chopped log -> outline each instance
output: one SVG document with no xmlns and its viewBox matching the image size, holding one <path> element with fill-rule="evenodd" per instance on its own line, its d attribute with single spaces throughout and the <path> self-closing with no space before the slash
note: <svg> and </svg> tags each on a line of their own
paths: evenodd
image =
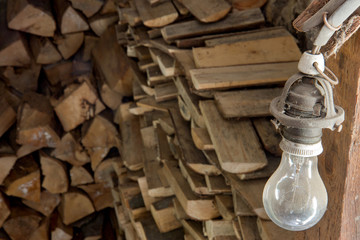
<svg viewBox="0 0 360 240">
<path fill-rule="evenodd" d="M 286 63 L 277 63 L 263 64 L 247 65 L 228 67 L 207 68 L 190 70 L 191 80 L 197 90 L 206 90 L 227 89 L 231 88 L 253 86 L 275 84 L 282 84 L 290 77 L 297 72 L 297 62 L 290 62 Z"/>
<path fill-rule="evenodd" d="M 278 157 L 267 154 L 268 164 L 267 166 L 262 169 L 252 172 L 248 173 L 238 174 L 237 176 L 242 180 L 248 180 L 262 178 L 269 178 L 275 171 L 278 167 L 280 163 L 280 157 Z"/>
<path fill-rule="evenodd" d="M 214 150 L 214 146 L 212 142 L 209 134 L 206 128 L 192 127 L 191 128 L 191 135 L 194 143 L 196 147 L 200 150 Z"/>
<path fill-rule="evenodd" d="M 181 0 L 174 0 L 172 1 L 174 5 L 178 11 L 181 15 L 187 15 L 189 14 L 189 10 L 179 1 Z"/>
<path fill-rule="evenodd" d="M 147 181 L 145 176 L 143 177 L 138 178 L 137 182 L 138 182 L 142 197 L 144 201 L 145 206 L 147 211 L 150 211 L 150 208 L 151 204 L 161 199 L 159 198 L 155 198 L 150 196 L 148 192 L 148 186 Z"/>
<path fill-rule="evenodd" d="M 253 123 L 258 134 L 262 142 L 265 149 L 272 154 L 276 156 L 281 156 L 282 152 L 282 151 L 279 146 L 279 144 L 281 140 L 281 136 L 276 130 L 270 120 L 265 118 L 255 118 L 257 119 L 253 119 Z"/>
<path fill-rule="evenodd" d="M 117 12 L 117 6 L 115 2 L 116 1 L 110 0 L 105 0 L 105 3 L 104 3 L 102 8 L 100 12 L 100 14 L 102 14 L 115 13 Z"/>
<path fill-rule="evenodd" d="M 30 209 L 24 208 L 19 206 L 11 209 L 11 214 L 9 218 L 3 225 L 3 227 L 6 232 L 10 237 L 13 240 L 23 240 L 25 236 L 29 237 L 39 226 L 40 222 L 42 218 L 35 212 Z"/>
<path fill-rule="evenodd" d="M 177 96 L 178 92 L 176 87 L 174 83 L 172 82 L 167 82 L 169 83 L 165 83 L 159 84 L 154 87 L 155 93 L 155 99 L 157 102 L 161 102 L 175 99 Z"/>
<path fill-rule="evenodd" d="M 98 36 L 100 36 L 110 27 L 116 23 L 119 19 L 119 18 L 118 14 L 114 13 L 109 13 L 111 14 L 101 15 L 103 14 L 98 14 L 89 19 L 89 24 L 94 33 Z"/>
<path fill-rule="evenodd" d="M 175 218 L 172 197 L 168 197 L 156 202 L 151 205 L 151 213 L 155 221 L 158 228 L 161 233 L 165 233 L 179 228 L 182 226 L 179 220 Z"/>
<path fill-rule="evenodd" d="M 301 53 L 292 35 L 284 29 L 277 29 L 273 30 L 270 30 L 270 33 L 263 31 L 249 32 L 248 34 L 226 37 L 225 41 L 219 40 L 222 42 L 206 47 L 194 48 L 193 51 L 195 63 L 198 68 L 215 67 L 251 64 L 270 63 L 281 62 L 298 61 L 301 55 Z M 213 42 L 218 40 L 209 40 Z"/>
<path fill-rule="evenodd" d="M 57 22 L 59 26 L 62 35 L 63 34 L 67 34 L 85 31 L 89 29 L 89 27 L 85 19 L 72 7 L 68 1 L 62 0 L 55 0 L 54 3 L 56 13 L 57 17 Z"/>
<path fill-rule="evenodd" d="M 99 184 L 91 184 L 87 185 L 79 186 L 79 188 L 85 191 L 88 195 L 92 201 L 96 211 L 100 211 L 108 207 L 113 207 L 113 198 L 111 192 L 111 188 L 102 183 L 97 183 Z"/>
<path fill-rule="evenodd" d="M 63 194 L 61 203 L 59 207 L 59 212 L 61 216 L 63 223 L 66 225 L 73 223 L 94 212 L 95 210 L 91 201 L 85 194 L 75 191 L 70 191 L 68 192 Z"/>
<path fill-rule="evenodd" d="M 182 176 L 180 170 L 176 166 L 176 162 L 175 164 L 167 161 L 165 161 L 163 169 L 164 174 L 184 210 L 191 218 L 202 221 L 202 220 L 206 220 L 214 218 L 220 215 L 214 204 L 213 199 L 209 198 L 200 198 L 196 195 L 194 193 L 186 181 Z"/>
<path fill-rule="evenodd" d="M 93 117 L 100 112 L 105 108 L 100 101 L 96 93 L 96 90 L 85 81 L 79 85 L 74 85 L 72 88 L 68 87 L 69 92 L 62 97 L 57 104 L 54 109 L 65 131 L 69 131 L 75 128 L 87 120 Z"/>
<path fill-rule="evenodd" d="M 193 15 L 199 20 L 206 23 L 214 22 L 218 21 L 226 16 L 231 9 L 231 5 L 227 2 L 223 0 L 209 0 L 197 2 L 198 1 L 184 0 L 179 0 L 179 2 L 183 4 L 191 13 Z"/>
<path fill-rule="evenodd" d="M 124 20 L 131 26 L 134 27 L 140 25 L 142 22 L 140 18 L 139 14 L 137 10 L 133 8 L 118 8 L 118 12 L 120 17 L 123 16 Z"/>
<path fill-rule="evenodd" d="M 101 212 L 89 222 L 85 224 L 81 227 L 81 230 L 84 236 L 84 240 L 97 240 L 103 238 L 107 238 L 108 235 L 106 233 L 102 233 L 104 228 L 104 231 L 106 231 L 106 225 L 107 223 L 105 219 L 105 215 L 106 213 L 103 211 Z M 110 218 L 112 216 L 106 216 Z M 110 234 L 109 234 L 110 236 L 112 235 Z M 112 239 L 114 238 L 109 238 Z"/>
<path fill-rule="evenodd" d="M 115 174 L 114 169 L 114 165 L 120 163 L 118 162 L 122 160 L 118 157 L 114 157 L 116 158 L 110 158 L 103 161 L 102 161 L 94 172 L 94 179 L 95 183 L 102 183 L 109 184 L 109 178 L 113 177 Z"/>
<path fill-rule="evenodd" d="M 49 217 L 60 202 L 61 199 L 59 194 L 53 194 L 47 191 L 43 191 L 41 192 L 40 201 L 38 202 L 26 200 L 22 200 L 23 203 L 29 207 L 43 214 L 44 216 Z"/>
<path fill-rule="evenodd" d="M 10 216 L 11 212 L 9 207 L 8 202 L 4 195 L 0 191 L 0 227 L 2 227 L 6 219 Z"/>
<path fill-rule="evenodd" d="M 52 227 L 51 228 L 51 240 L 69 240 L 73 239 L 73 228 L 69 226 L 65 226 L 62 221 L 60 216 L 58 214 L 56 215 L 55 216 L 55 221 Z"/>
<path fill-rule="evenodd" d="M 56 28 L 56 24 L 51 11 L 51 4 L 49 0 L 42 1 L 40 2 L 32 0 L 16 0 L 14 1 L 8 1 L 7 10 L 7 17 L 8 27 L 11 29 L 18 30 L 37 35 L 48 37 L 53 37 Z"/>
<path fill-rule="evenodd" d="M 104 3 L 104 0 L 70 0 L 72 4 L 72 7 L 79 10 L 84 13 L 84 15 L 88 18 L 92 16 L 97 12 L 100 10 Z"/>
<path fill-rule="evenodd" d="M 204 224 L 204 230 L 209 240 L 219 240 L 223 239 L 230 240 L 236 240 L 235 234 L 231 220 L 207 220 Z"/>
<path fill-rule="evenodd" d="M 232 220 L 235 218 L 234 209 L 233 199 L 231 195 L 216 195 L 215 198 L 216 204 L 220 214 L 224 220 Z"/>
<path fill-rule="evenodd" d="M 198 240 L 206 240 L 207 238 L 203 235 L 202 226 L 201 222 L 189 220 L 190 221 L 185 220 L 181 220 L 181 222 L 184 228 L 189 234 L 193 239 Z"/>
<path fill-rule="evenodd" d="M 84 61 L 88 61 L 91 60 L 91 54 L 93 49 L 96 45 L 99 40 L 99 38 L 95 36 L 89 35 L 85 35 L 84 40 L 84 46 L 83 46 L 81 59 Z"/>
<path fill-rule="evenodd" d="M 114 28 L 109 28 L 101 37 L 95 48 L 94 48 L 92 53 L 96 68 L 99 73 L 103 76 L 106 83 L 114 90 L 118 92 L 124 96 L 131 96 L 132 92 L 132 88 L 133 72 L 131 68 L 129 60 L 121 46 L 117 43 L 116 36 Z"/>
<path fill-rule="evenodd" d="M 31 63 L 31 59 L 26 40 L 24 36 L 20 32 L 11 30 L 8 28 L 7 23 L 6 17 L 7 1 L 5 0 L 1 0 L 0 3 L 0 66 L 25 66 Z"/>
<path fill-rule="evenodd" d="M 22 198 L 27 200 L 34 201 L 40 201 L 40 171 L 38 166 L 33 157 L 30 155 L 23 158 L 18 159 L 10 173 L 4 181 L 3 184 L 6 188 L 5 193 L 9 196 L 14 196 Z"/>
<path fill-rule="evenodd" d="M 177 11 L 176 10 L 171 1 L 166 1 L 157 5 L 152 7 L 148 1 L 149 0 L 134 0 L 135 4 L 138 12 L 139 12 L 140 17 L 146 27 L 161 27 L 169 24 L 173 22 L 177 19 L 178 15 Z"/>
<path fill-rule="evenodd" d="M 1 168 L 0 175 L 0 183 L 1 185 L 6 177 L 7 177 L 14 165 L 17 160 L 17 156 L 13 153 L 7 153 L 2 150 L 0 150 L 0 170 Z"/>
<path fill-rule="evenodd" d="M 1 95 L 0 100 L 0 138 L 16 121 L 16 113 L 15 111 L 8 102 L 3 95 Z M 1 177 L 0 179 L 0 184 L 1 182 Z"/>
<path fill-rule="evenodd" d="M 99 87 L 99 91 L 101 98 L 105 105 L 113 110 L 119 109 L 118 108 L 122 102 L 122 98 L 123 96 L 118 92 L 117 92 L 110 88 L 110 86 L 104 82 L 103 81 Z"/>
<path fill-rule="evenodd" d="M 74 133 L 69 132 L 64 135 L 59 142 L 54 150 L 50 155 L 56 158 L 67 162 L 75 166 L 81 166 L 91 161 L 86 151 L 80 143 L 79 139 L 76 139 L 73 134 Z"/>
<path fill-rule="evenodd" d="M 70 170 L 71 186 L 75 186 L 82 185 L 90 183 L 92 183 L 94 180 L 92 176 L 84 167 L 78 166 L 73 166 Z"/>
<path fill-rule="evenodd" d="M 61 60 L 63 58 L 62 57 L 54 45 L 50 40 L 49 38 L 43 38 L 35 36 L 30 37 L 30 44 L 35 61 L 39 64 L 50 64 L 55 63 Z"/>
<path fill-rule="evenodd" d="M 210 193 L 208 188 L 206 184 L 205 178 L 204 176 L 197 173 L 196 173 L 187 167 L 179 160 L 179 167 L 181 172 L 183 176 L 187 181 L 191 189 L 195 194 L 202 195 L 212 195 L 214 194 Z"/>
<path fill-rule="evenodd" d="M 209 163 L 206 158 L 201 151 L 196 148 L 192 140 L 189 126 L 186 123 L 180 116 L 179 110 L 171 109 L 170 111 L 174 127 L 175 127 L 181 151 L 181 158 L 186 164 L 188 166 L 193 170 L 198 173 L 205 175 L 207 174 L 216 175 L 220 174 L 219 169 L 215 166 Z"/>
<path fill-rule="evenodd" d="M 84 40 L 84 34 L 83 32 L 79 32 L 77 33 L 73 33 L 62 35 L 56 35 L 55 38 L 55 44 L 56 44 L 59 51 L 65 60 L 68 59 L 76 53 L 80 48 Z"/>
<path fill-rule="evenodd" d="M 108 120 L 102 116 L 98 115 L 92 121 L 87 124 L 84 124 L 82 130 L 82 138 L 81 142 L 84 147 L 88 150 L 91 160 L 91 166 L 94 171 L 96 168 L 113 146 L 120 149 L 120 144 L 119 134 L 117 130 L 113 124 Z"/>
<path fill-rule="evenodd" d="M 262 14 L 260 9 L 249 9 L 251 10 L 239 11 L 235 11 L 230 14 L 225 18 L 215 23 L 205 25 L 196 20 L 172 24 L 161 29 L 163 37 L 166 41 L 203 35 L 210 34 L 232 31 L 239 30 L 256 26 L 262 24 L 265 20 Z"/>
<path fill-rule="evenodd" d="M 47 79 L 50 83 L 51 85 L 55 85 L 59 83 L 63 86 L 68 84 L 68 83 L 73 81 L 72 71 L 73 65 L 74 64 L 70 61 L 62 61 L 57 63 L 45 66 L 43 66 L 43 69 L 46 75 Z"/>
<path fill-rule="evenodd" d="M 214 194 L 231 193 L 231 187 L 228 185 L 227 184 L 223 176 L 221 175 L 217 176 L 213 176 L 205 175 L 205 179 L 206 183 L 209 193 Z"/>
<path fill-rule="evenodd" d="M 222 92 L 218 92 L 214 95 L 217 107 L 219 111 L 224 118 L 238 118 L 251 117 L 270 116 L 270 109 L 269 111 L 271 101 L 282 93 L 282 88 L 267 88 L 265 89 L 246 90 L 234 91 Z"/>
<path fill-rule="evenodd" d="M 48 218 L 44 218 L 46 219 L 43 219 L 38 228 L 33 232 L 29 238 L 29 240 L 49 240 L 49 229 L 50 219 Z"/>
<path fill-rule="evenodd" d="M 267 160 L 258 138 L 250 120 L 226 120 L 222 118 L 217 109 L 214 101 L 200 101 L 200 107 L 210 136 L 219 159 L 219 162 L 221 166 L 225 171 L 233 173 L 240 173 L 251 172 L 262 168 L 267 165 Z M 222 139 L 228 139 L 225 143 Z"/>
<path fill-rule="evenodd" d="M 64 193 L 68 191 L 68 187 L 69 183 L 68 181 L 67 170 L 65 164 L 58 160 L 49 156 L 43 152 L 40 152 L 40 161 L 41 165 L 42 173 L 44 176 L 44 178 L 42 182 L 42 187 L 46 189 L 51 193 L 55 194 L 60 193 Z"/>
<path fill-rule="evenodd" d="M 244 10 L 252 8 L 259 8 L 263 6 L 268 1 L 266 0 L 232 0 L 230 1 L 233 7 L 234 8 L 240 10 Z"/>
<path fill-rule="evenodd" d="M 268 240 L 283 239 L 287 239 L 291 240 L 295 239 L 295 234 L 296 232 L 286 230 L 278 226 L 274 223 L 272 221 L 268 221 L 258 218 L 257 221 L 257 225 L 259 233 L 260 236 L 262 240 Z"/>
<path fill-rule="evenodd" d="M 238 217 L 238 221 L 240 225 L 242 235 L 242 239 L 245 240 L 260 240 L 262 239 L 257 228 L 256 221 L 257 221 L 256 217 Z"/>
</svg>

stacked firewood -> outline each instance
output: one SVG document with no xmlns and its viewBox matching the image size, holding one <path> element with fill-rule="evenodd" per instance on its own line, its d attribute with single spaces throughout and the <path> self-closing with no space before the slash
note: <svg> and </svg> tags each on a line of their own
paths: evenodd
<svg viewBox="0 0 360 240">
<path fill-rule="evenodd" d="M 122 48 L 116 48 L 118 58 L 104 59 L 103 65 L 107 67 L 117 61 L 123 82 L 132 79 L 132 101 L 121 103 L 116 112 L 116 120 L 119 125 L 122 142 L 121 161 L 113 164 L 118 179 L 112 182 L 116 213 L 120 229 L 124 231 L 126 239 L 184 239 L 238 239 L 294 239 L 294 234 L 278 227 L 269 220 L 262 203 L 262 192 L 267 179 L 279 165 L 281 153 L 279 146 L 281 138 L 270 122 L 269 104 L 272 99 L 281 94 L 282 85 L 293 74 L 297 72 L 297 62 L 301 54 L 292 35 L 282 27 L 267 27 L 260 7 L 263 1 L 233 1 L 233 7 L 225 0 L 203 1 L 157 1 L 135 0 L 119 5 L 119 23 L 116 27 L 117 42 Z M 103 47 L 94 49 L 100 55 L 107 56 L 114 52 L 114 47 L 105 36 L 109 31 L 102 36 Z M 118 87 L 121 81 L 117 81 L 111 88 Z M 249 4 L 239 6 L 241 2 Z"/>
</svg>

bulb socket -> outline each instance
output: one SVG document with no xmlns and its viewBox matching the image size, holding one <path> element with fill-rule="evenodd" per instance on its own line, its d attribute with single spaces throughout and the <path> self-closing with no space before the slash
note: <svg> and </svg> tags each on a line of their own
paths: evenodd
<svg viewBox="0 0 360 240">
<path fill-rule="evenodd" d="M 322 145 L 320 140 L 319 142 L 312 144 L 303 144 L 290 141 L 285 138 L 283 138 L 279 145 L 281 149 L 285 152 L 290 153 L 290 154 L 299 156 L 308 157 L 317 156 L 321 154 L 323 150 Z"/>
<path fill-rule="evenodd" d="M 283 137 L 290 141 L 301 144 L 314 144 L 321 141 L 322 133 L 322 129 L 320 128 L 296 128 L 283 126 L 282 130 L 281 128 L 281 133 Z"/>
</svg>

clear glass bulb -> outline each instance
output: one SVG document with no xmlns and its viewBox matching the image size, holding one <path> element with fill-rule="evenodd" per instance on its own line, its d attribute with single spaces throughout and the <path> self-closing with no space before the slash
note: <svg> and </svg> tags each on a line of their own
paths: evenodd
<svg viewBox="0 0 360 240">
<path fill-rule="evenodd" d="M 326 211 L 328 199 L 326 189 L 318 171 L 318 156 L 308 157 L 297 156 L 284 152 L 282 156 L 281 162 L 278 168 L 266 183 L 263 194 L 263 200 L 265 211 L 273 222 L 282 228 L 293 231 L 299 231 L 307 229 L 315 225 L 322 217 Z"/>
</svg>

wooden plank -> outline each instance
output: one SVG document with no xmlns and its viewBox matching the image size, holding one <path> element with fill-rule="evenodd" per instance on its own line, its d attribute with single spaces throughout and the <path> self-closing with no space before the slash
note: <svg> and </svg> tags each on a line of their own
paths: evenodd
<svg viewBox="0 0 360 240">
<path fill-rule="evenodd" d="M 177 164 L 166 161 L 163 168 L 163 172 L 181 205 L 184 209 L 187 214 L 192 218 L 200 221 L 205 220 L 211 219 L 219 216 L 218 210 L 217 210 L 212 198 L 200 198 L 196 195 L 195 195 L 186 181 L 182 176 L 179 169 L 177 168 Z"/>
<path fill-rule="evenodd" d="M 168 77 L 172 77 L 179 74 L 180 71 L 179 68 L 177 61 L 172 57 L 167 54 L 163 53 L 157 55 L 157 62 L 161 71 L 164 76 Z"/>
<path fill-rule="evenodd" d="M 224 120 L 221 116 L 216 108 L 214 101 L 201 101 L 200 106 L 208 131 L 219 159 L 219 162 L 221 166 L 225 171 L 233 173 L 242 173 L 254 171 L 262 168 L 267 165 L 267 160 L 250 120 Z"/>
<path fill-rule="evenodd" d="M 205 230 L 209 240 L 214 240 L 218 239 L 219 240 L 223 239 L 223 237 L 227 237 L 223 240 L 234 240 L 236 239 L 235 234 L 231 220 L 209 220 L 204 222 L 204 232 Z"/>
<path fill-rule="evenodd" d="M 195 145 L 198 149 L 203 150 L 214 150 L 214 146 L 212 142 L 209 134 L 206 128 L 192 127 L 191 128 L 191 135 Z"/>
<path fill-rule="evenodd" d="M 177 89 L 173 81 L 165 83 L 164 83 L 157 85 L 154 87 L 155 93 L 155 99 L 157 102 L 161 102 L 171 100 L 176 98 L 178 93 Z"/>
<path fill-rule="evenodd" d="M 209 174 L 216 175 L 220 174 L 219 169 L 215 166 L 209 163 L 203 153 L 196 148 L 192 140 L 189 126 L 181 117 L 178 109 L 171 109 L 170 111 L 174 127 L 175 127 L 176 133 L 179 143 L 181 151 L 181 156 L 182 160 L 186 163 L 186 165 L 196 172 L 204 175 Z"/>
<path fill-rule="evenodd" d="M 225 180 L 223 176 L 221 175 L 217 176 L 213 176 L 205 175 L 205 179 L 208 190 L 211 193 L 216 194 L 231 193 L 231 187 L 227 185 Z"/>
<path fill-rule="evenodd" d="M 199 1 L 183 0 L 179 0 L 179 2 L 183 4 L 191 13 L 193 15 L 199 20 L 206 23 L 214 22 L 218 21 L 223 18 L 227 15 L 231 8 L 230 4 L 223 0 L 211 0 Z"/>
<path fill-rule="evenodd" d="M 215 198 L 216 204 L 220 214 L 224 220 L 232 220 L 235 218 L 234 209 L 233 199 L 231 195 L 216 195 Z"/>
<path fill-rule="evenodd" d="M 174 212 L 175 215 L 178 220 L 182 220 L 191 218 L 186 214 L 186 213 L 182 206 L 181 205 L 179 201 L 175 196 L 172 200 L 173 200 Z"/>
<path fill-rule="evenodd" d="M 233 196 L 234 212 L 236 216 L 257 216 L 251 208 L 244 200 L 240 193 L 235 190 L 235 188 L 233 188 Z"/>
<path fill-rule="evenodd" d="M 247 40 L 242 40 L 230 43 L 226 43 L 208 47 L 193 48 L 193 51 L 195 63 L 198 68 L 229 66 L 250 64 L 269 63 L 281 62 L 298 61 L 301 55 L 301 53 L 297 45 L 294 37 L 289 33 L 285 36 L 282 34 L 276 36 Z"/>
<path fill-rule="evenodd" d="M 160 232 L 165 233 L 179 228 L 182 226 L 179 220 L 175 217 L 173 204 L 172 197 L 168 198 L 165 198 L 152 204 L 151 207 L 151 212 L 153 217 Z"/>
<path fill-rule="evenodd" d="M 242 235 L 242 239 L 245 240 L 260 240 L 262 239 L 260 235 L 259 234 L 256 223 L 257 220 L 256 217 L 238 217 L 238 221 L 240 225 Z"/>
<path fill-rule="evenodd" d="M 262 240 L 270 240 L 283 239 L 287 239 L 291 240 L 296 238 L 295 237 L 296 232 L 292 231 L 284 230 L 286 229 L 281 228 L 271 221 L 269 221 L 258 218 L 257 221 L 257 225 L 259 233 L 260 236 Z"/>
<path fill-rule="evenodd" d="M 233 8 L 235 8 L 239 10 L 243 10 L 251 8 L 259 8 L 263 6 L 267 1 L 268 0 L 232 0 L 230 1 L 232 4 Z"/>
<path fill-rule="evenodd" d="M 264 89 L 257 89 L 234 91 L 220 92 L 216 92 L 214 96 L 218 110 L 224 118 L 240 118 L 251 117 L 270 116 L 270 109 L 269 111 L 271 101 L 276 97 L 280 96 L 282 92 L 282 88 L 268 88 Z"/>
<path fill-rule="evenodd" d="M 271 176 L 275 171 L 278 167 L 280 163 L 280 157 L 273 156 L 267 153 L 268 165 L 262 169 L 253 172 L 240 174 L 237 175 L 239 179 L 243 180 L 247 180 L 263 178 L 267 178 Z"/>
<path fill-rule="evenodd" d="M 270 119 L 264 118 L 257 118 L 252 120 L 255 128 L 264 147 L 267 151 L 276 156 L 281 156 L 282 152 L 282 151 L 279 146 L 279 144 L 282 138 L 280 134 L 275 128 L 271 122 Z"/>
<path fill-rule="evenodd" d="M 203 235 L 202 230 L 202 225 L 200 222 L 194 221 L 188 220 L 190 221 L 185 220 L 181 220 L 181 222 L 185 230 L 191 235 L 194 240 L 206 240 L 206 237 Z"/>
<path fill-rule="evenodd" d="M 202 35 L 218 33 L 238 30 L 255 26 L 259 25 L 264 23 L 264 17 L 259 9 L 250 9 L 252 10 L 240 11 L 235 11 L 230 14 L 225 18 L 215 23 L 205 25 L 196 20 L 178 23 L 170 25 L 165 27 L 161 30 L 163 38 L 168 41 L 177 39 L 193 37 Z"/>
<path fill-rule="evenodd" d="M 151 6 L 148 0 L 134 0 L 135 4 L 138 11 L 141 19 L 146 27 L 161 27 L 169 24 L 173 22 L 177 19 L 178 15 L 177 11 L 176 10 L 171 1 L 166 1 L 155 6 Z"/>
<path fill-rule="evenodd" d="M 187 181 L 190 187 L 193 192 L 199 195 L 213 195 L 213 193 L 210 193 L 210 192 L 206 184 L 205 178 L 204 176 L 197 173 L 196 173 L 183 164 L 181 160 L 179 160 L 179 167 L 181 172 L 183 176 Z"/>
<path fill-rule="evenodd" d="M 225 89 L 242 87 L 277 84 L 282 84 L 290 77 L 297 72 L 297 62 L 288 62 L 286 63 L 278 63 L 260 64 L 225 67 L 194 69 L 190 70 L 191 80 L 196 90 L 208 90 Z"/>
<path fill-rule="evenodd" d="M 155 66 L 151 66 L 147 68 L 146 67 L 147 78 L 147 82 L 149 86 L 154 86 L 163 83 L 171 81 L 171 79 L 163 75 L 158 65 L 153 65 Z"/>
</svg>

